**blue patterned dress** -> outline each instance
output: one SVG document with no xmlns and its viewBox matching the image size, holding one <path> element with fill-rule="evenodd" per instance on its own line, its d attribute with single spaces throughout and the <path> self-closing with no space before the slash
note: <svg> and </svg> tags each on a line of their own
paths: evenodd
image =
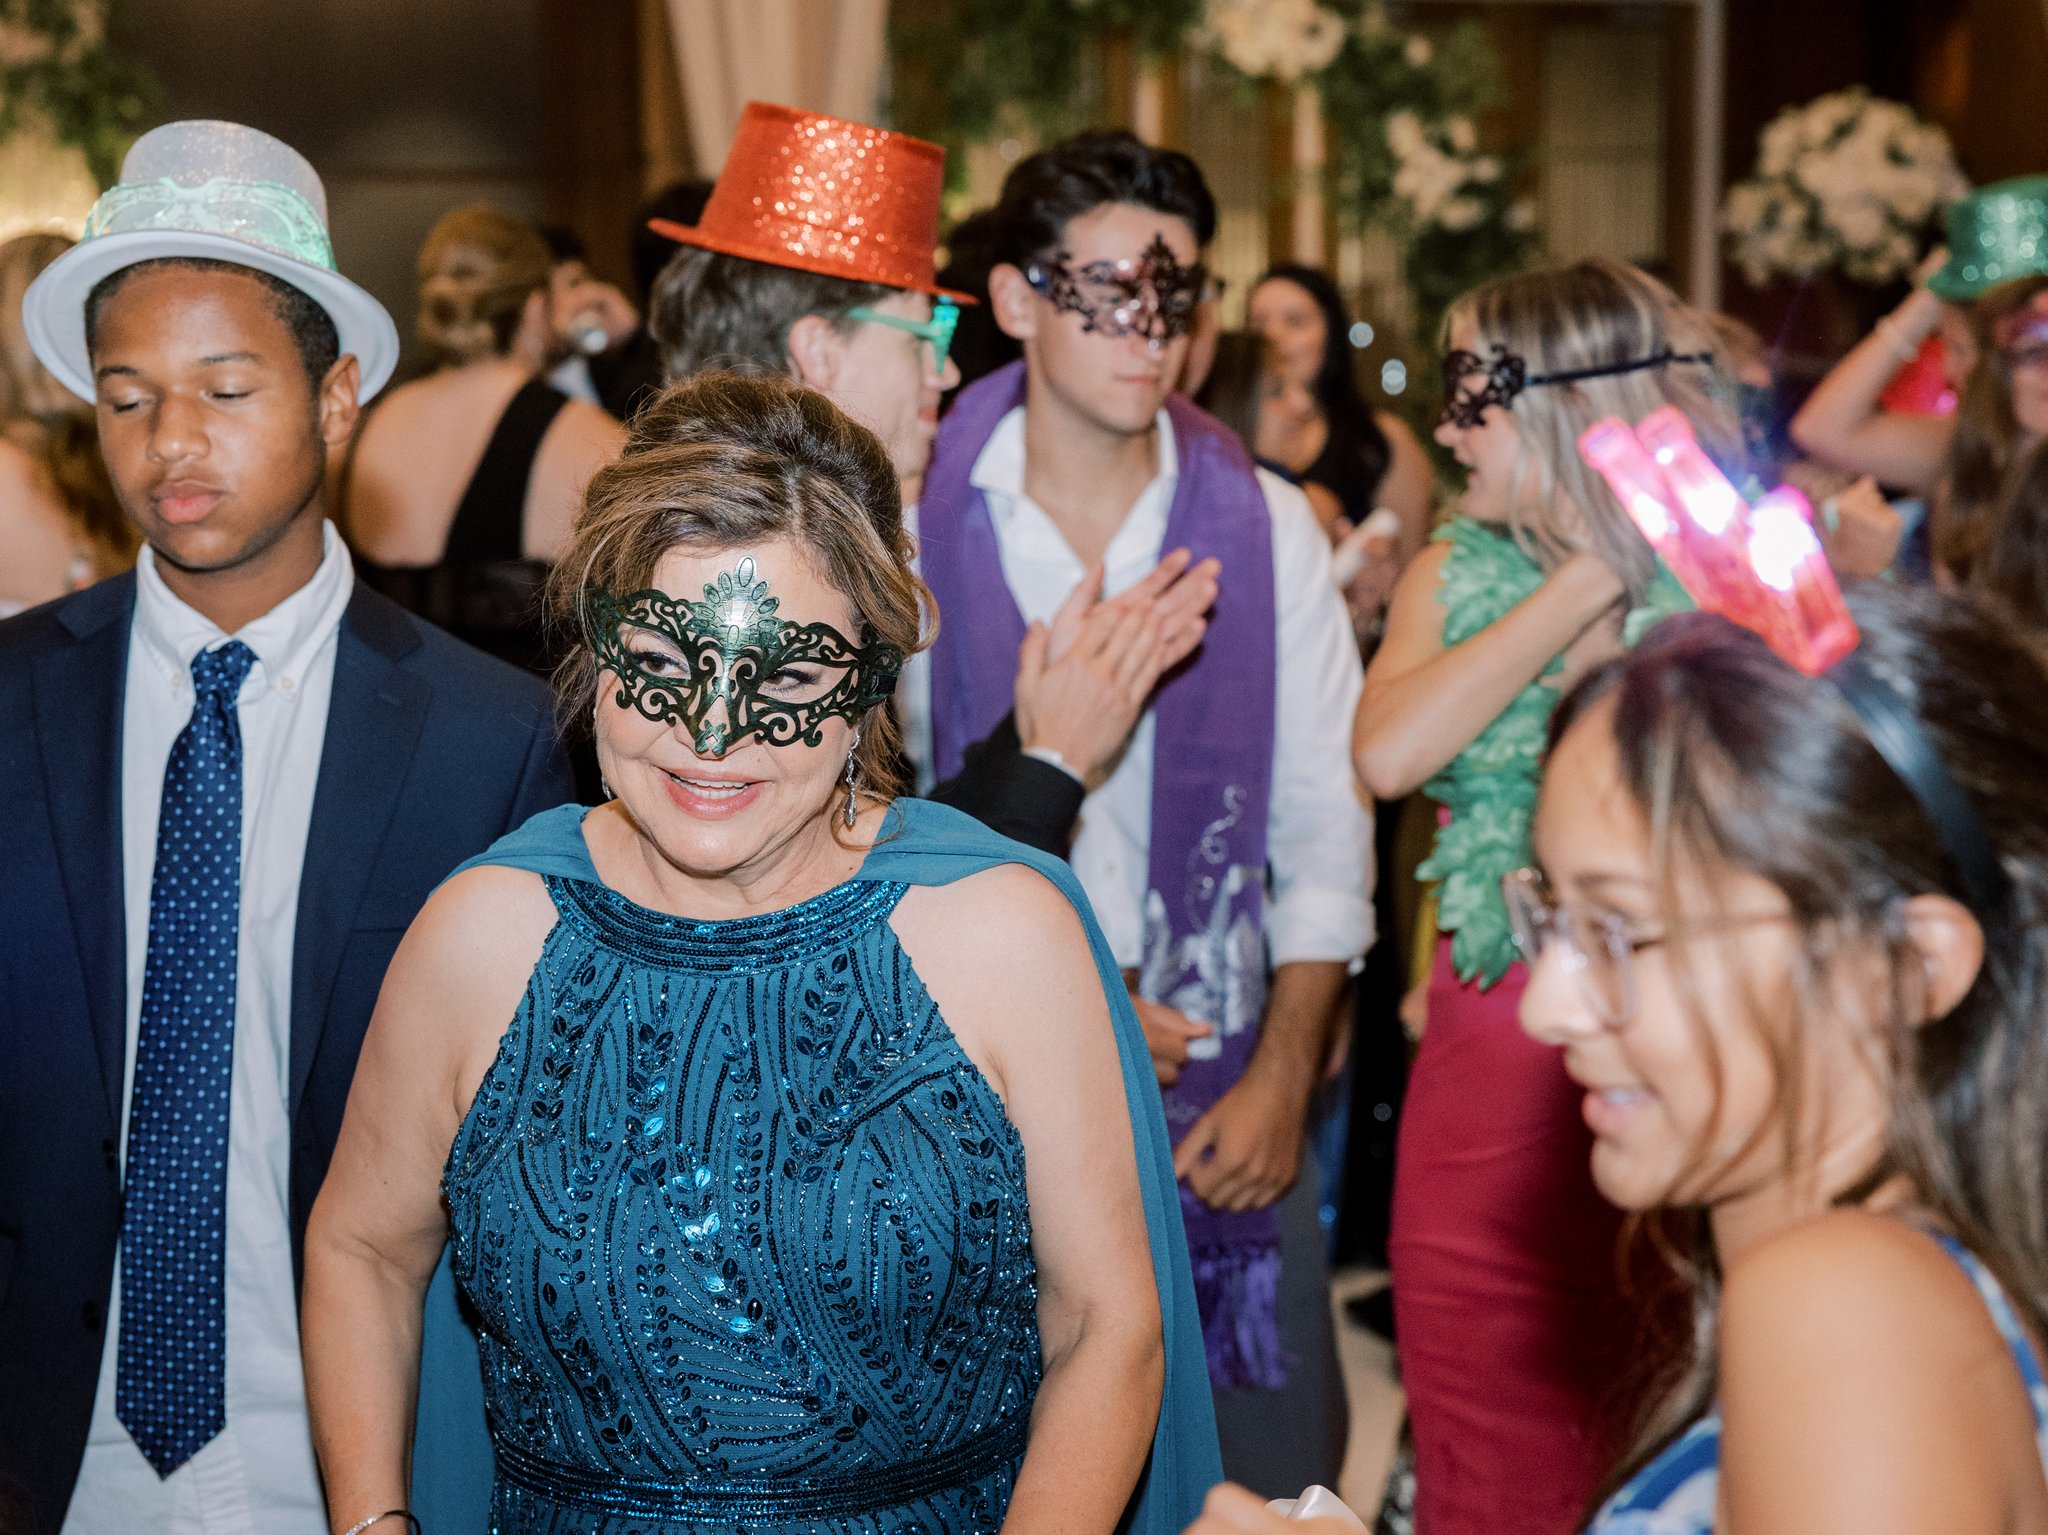
<svg viewBox="0 0 2048 1535">
<path fill-rule="evenodd" d="M 1687 1429 L 1606 1503 L 1588 1528 L 1587 1535 L 1712 1535 L 1717 1508 L 1720 1419 L 1717 1408 Z M 2033 1348 L 2009 1300 L 1988 1268 L 1951 1236 L 1937 1232 L 1929 1233 L 1971 1280 L 2014 1359 L 2031 1402 L 2044 1468 L 2048 1472 L 2048 1386 Z"/>
<path fill-rule="evenodd" d="M 904 884 L 857 879 L 778 913 L 721 922 L 684 921 L 639 907 L 598 883 L 547 875 L 558 917 L 499 1052 L 454 1142 L 443 1181 L 452 1216 L 454 1272 L 480 1324 L 485 1396 L 498 1465 L 489 1526 L 498 1535 L 693 1535 L 740 1530 L 832 1535 L 966 1535 L 997 1530 L 1010 1497 L 1042 1368 L 1022 1145 L 992 1089 L 959 1046 L 889 927 Z"/>
</svg>

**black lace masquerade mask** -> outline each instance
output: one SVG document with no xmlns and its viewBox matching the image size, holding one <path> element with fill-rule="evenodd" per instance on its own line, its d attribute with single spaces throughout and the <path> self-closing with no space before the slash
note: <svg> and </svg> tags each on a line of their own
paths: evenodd
<svg viewBox="0 0 2048 1535">
<path fill-rule="evenodd" d="M 1188 333 L 1209 277 L 1204 264 L 1181 265 L 1163 239 L 1157 235 L 1137 259 L 1092 261 L 1076 269 L 1066 252 L 1027 264 L 1023 271 L 1029 285 L 1058 310 L 1080 315 L 1086 331 L 1114 338 L 1137 335 L 1159 345 Z"/>
<path fill-rule="evenodd" d="M 1679 353 L 1666 349 L 1646 357 L 1576 369 L 1531 374 L 1523 357 L 1496 343 L 1487 359 L 1465 349 L 1451 349 L 1443 359 L 1444 402 L 1438 422 L 1465 429 L 1477 428 L 1489 406 L 1507 407 L 1527 388 L 1563 384 L 1680 364 L 1711 364 L 1712 352 Z M 1475 375 L 1483 375 L 1483 381 L 1475 390 L 1465 383 Z"/>
<path fill-rule="evenodd" d="M 619 597 L 596 590 L 583 599 L 583 629 L 601 667 L 617 678 L 616 702 L 656 722 L 684 725 L 700 754 L 721 755 L 751 736 L 770 746 L 820 744 L 822 725 L 833 716 L 852 721 L 891 696 L 905 657 L 896 647 L 867 638 L 857 646 L 829 624 L 800 625 L 777 618 L 778 602 L 748 557 L 704 587 L 702 600 L 675 599 L 654 588 Z M 723 721 L 710 721 L 714 706 L 723 703 Z"/>
</svg>

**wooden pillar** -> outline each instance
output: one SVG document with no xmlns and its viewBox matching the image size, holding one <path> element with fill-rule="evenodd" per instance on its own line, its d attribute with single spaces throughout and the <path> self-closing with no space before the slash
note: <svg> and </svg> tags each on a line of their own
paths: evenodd
<svg viewBox="0 0 2048 1535">
<path fill-rule="evenodd" d="M 570 0 L 538 0 L 542 166 L 546 220 L 574 229 L 587 249 L 593 271 L 607 280 L 631 285 L 630 230 L 644 188 L 640 86 L 640 20 L 637 6 Z"/>
<path fill-rule="evenodd" d="M 642 194 L 648 195 L 674 182 L 698 174 L 688 129 L 667 6 L 663 0 L 638 0 L 639 101 L 643 162 Z"/>
<path fill-rule="evenodd" d="M 1965 16 L 1969 34 L 1967 57 L 1967 107 L 1956 132 L 1957 148 L 1966 170 L 1979 183 L 2048 170 L 2048 115 L 2043 112 L 2043 84 L 2048 81 L 2048 8 L 2039 0 L 1969 0 Z"/>
</svg>

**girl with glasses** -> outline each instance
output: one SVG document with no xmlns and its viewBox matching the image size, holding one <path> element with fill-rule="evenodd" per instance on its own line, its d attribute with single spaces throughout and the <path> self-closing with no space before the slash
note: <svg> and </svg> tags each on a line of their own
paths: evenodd
<svg viewBox="0 0 2048 1535">
<path fill-rule="evenodd" d="M 1675 619 L 1583 681 L 1560 709 L 1535 824 L 1536 867 L 1507 882 L 1518 942 L 1531 968 L 1520 1017 L 1529 1036 L 1557 1051 L 1594 1138 L 1589 1167 L 1602 1195 L 1637 1215 L 1692 1284 L 1691 1346 L 1672 1361 L 1591 1526 L 1594 1535 L 2048 1532 L 2048 1394 L 2038 1353 L 2048 1317 L 2048 1224 L 2041 1181 L 2048 1141 L 2048 682 L 2041 661 L 2000 622 L 1961 603 L 1874 585 L 1852 598 L 1864 666 L 1892 687 L 1957 793 L 1930 813 L 1878 751 L 1835 685 L 1794 672 L 1753 635 L 1704 614 Z"/>
</svg>

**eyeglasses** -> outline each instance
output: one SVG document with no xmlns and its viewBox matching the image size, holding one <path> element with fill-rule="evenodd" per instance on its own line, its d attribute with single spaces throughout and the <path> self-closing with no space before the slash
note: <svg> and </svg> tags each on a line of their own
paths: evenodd
<svg viewBox="0 0 2048 1535">
<path fill-rule="evenodd" d="M 1588 913 L 1556 899 L 1539 869 L 1523 868 L 1503 876 L 1502 889 L 1516 949 L 1532 969 L 1554 943 L 1566 970 L 1575 976 L 1584 996 L 1604 1024 L 1613 1029 L 1633 1020 L 1638 1000 L 1635 955 L 1671 940 L 1669 931 L 1641 932 L 1627 919 L 1613 912 Z M 1786 920 L 1786 913 L 1753 913 L 1687 921 L 1687 937 Z"/>
<path fill-rule="evenodd" d="M 943 376 L 960 315 L 960 307 L 949 299 L 940 297 L 933 300 L 931 319 L 920 321 L 889 313 L 865 305 L 852 308 L 845 312 L 849 318 L 876 323 L 908 333 L 928 343 L 932 347 L 935 373 Z"/>
</svg>

